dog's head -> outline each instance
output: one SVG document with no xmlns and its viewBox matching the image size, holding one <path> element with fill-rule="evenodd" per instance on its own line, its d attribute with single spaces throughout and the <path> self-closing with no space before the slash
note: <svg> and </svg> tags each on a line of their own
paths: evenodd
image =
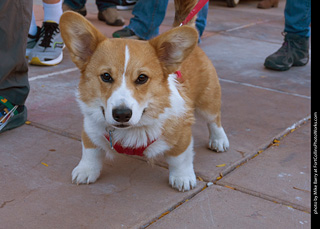
<svg viewBox="0 0 320 229">
<path fill-rule="evenodd" d="M 170 101 L 169 96 L 172 92 L 168 80 L 169 74 L 178 70 L 181 64 L 192 51 L 196 45 L 198 40 L 197 32 L 192 27 L 186 26 L 172 29 L 149 41 L 142 41 L 122 39 L 108 39 L 95 28 L 92 24 L 79 14 L 72 12 L 67 12 L 62 15 L 60 22 L 61 35 L 70 53 L 72 60 L 80 70 L 82 74 L 79 85 L 79 97 L 80 101 L 87 105 L 88 113 L 94 114 L 96 118 L 104 121 L 107 126 L 112 126 L 116 128 L 124 128 L 134 126 L 144 125 L 143 120 L 143 116 L 157 118 L 168 107 L 173 106 Z"/>
</svg>

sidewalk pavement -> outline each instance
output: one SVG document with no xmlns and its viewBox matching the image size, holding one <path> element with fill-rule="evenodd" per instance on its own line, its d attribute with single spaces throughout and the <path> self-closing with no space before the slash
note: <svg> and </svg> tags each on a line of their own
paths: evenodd
<svg viewBox="0 0 320 229">
<path fill-rule="evenodd" d="M 67 228 L 198 228 L 311 228 L 310 151 L 310 90 L 311 78 L 310 63 L 303 67 L 295 67 L 285 72 L 278 72 L 265 69 L 263 65 L 264 59 L 280 47 L 284 38 L 280 35 L 284 26 L 283 12 L 285 1 L 281 0 L 278 8 L 263 10 L 256 8 L 258 1 L 242 0 L 236 8 L 227 8 L 225 1 L 210 1 L 208 24 L 200 45 L 215 65 L 222 86 L 222 123 L 230 141 L 231 148 L 225 153 L 214 153 L 206 148 L 208 137 L 206 125 L 198 119 L 193 128 L 196 155 L 194 165 L 198 180 L 198 186 L 190 192 L 179 192 L 169 187 L 167 166 L 162 159 L 157 160 L 155 166 L 150 166 L 146 161 L 133 157 L 118 155 L 113 162 L 105 161 L 105 167 L 100 178 L 95 184 L 78 186 L 71 183 L 71 172 L 80 160 L 81 154 L 80 134 L 82 127 L 82 116 L 75 100 L 75 93 L 80 75 L 65 48 L 63 63 L 53 67 L 30 66 L 29 75 L 31 90 L 27 103 L 29 124 L 0 135 L 0 143 L 7 146 L 0 149 L 0 228 Z M 87 2 L 88 19 L 108 37 L 117 29 L 97 20 L 97 10 L 93 0 Z M 171 0 L 161 31 L 169 30 L 174 16 L 174 6 Z M 37 21 L 40 26 L 43 16 L 41 1 L 34 1 L 34 8 Z M 131 11 L 120 11 L 128 24 L 131 17 Z"/>
</svg>

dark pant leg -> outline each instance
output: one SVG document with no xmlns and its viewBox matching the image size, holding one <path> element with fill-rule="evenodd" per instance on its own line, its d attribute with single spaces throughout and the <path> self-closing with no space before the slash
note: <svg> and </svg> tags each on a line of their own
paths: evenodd
<svg viewBox="0 0 320 229">
<path fill-rule="evenodd" d="M 1 0 L 0 3 L 0 95 L 8 99 L 12 104 L 23 105 L 29 93 L 28 70 L 28 65 L 25 56 L 28 32 L 31 20 L 33 0 Z"/>
</svg>

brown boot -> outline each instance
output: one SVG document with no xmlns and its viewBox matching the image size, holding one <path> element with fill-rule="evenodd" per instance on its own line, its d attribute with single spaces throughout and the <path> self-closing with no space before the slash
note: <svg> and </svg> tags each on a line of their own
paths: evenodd
<svg viewBox="0 0 320 229">
<path fill-rule="evenodd" d="M 108 25 L 115 26 L 123 26 L 125 24 L 125 20 L 119 15 L 116 8 L 107 8 L 107 9 L 101 12 L 99 11 L 98 15 L 98 19 L 102 21 L 105 21 Z"/>
<path fill-rule="evenodd" d="M 279 0 L 262 0 L 262 1 L 258 3 L 257 8 L 266 9 L 268 9 L 272 7 L 278 7 Z"/>
</svg>

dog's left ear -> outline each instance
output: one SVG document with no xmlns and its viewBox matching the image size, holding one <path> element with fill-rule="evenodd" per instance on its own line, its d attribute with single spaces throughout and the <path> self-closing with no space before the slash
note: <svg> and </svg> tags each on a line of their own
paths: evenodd
<svg viewBox="0 0 320 229">
<path fill-rule="evenodd" d="M 198 35 L 197 31 L 193 28 L 189 26 L 183 26 L 181 27 L 177 27 L 172 29 L 149 41 L 149 42 L 155 49 L 159 59 L 168 74 L 172 73 L 178 70 L 179 66 L 185 59 L 193 50 L 196 46 L 198 41 Z"/>
</svg>

